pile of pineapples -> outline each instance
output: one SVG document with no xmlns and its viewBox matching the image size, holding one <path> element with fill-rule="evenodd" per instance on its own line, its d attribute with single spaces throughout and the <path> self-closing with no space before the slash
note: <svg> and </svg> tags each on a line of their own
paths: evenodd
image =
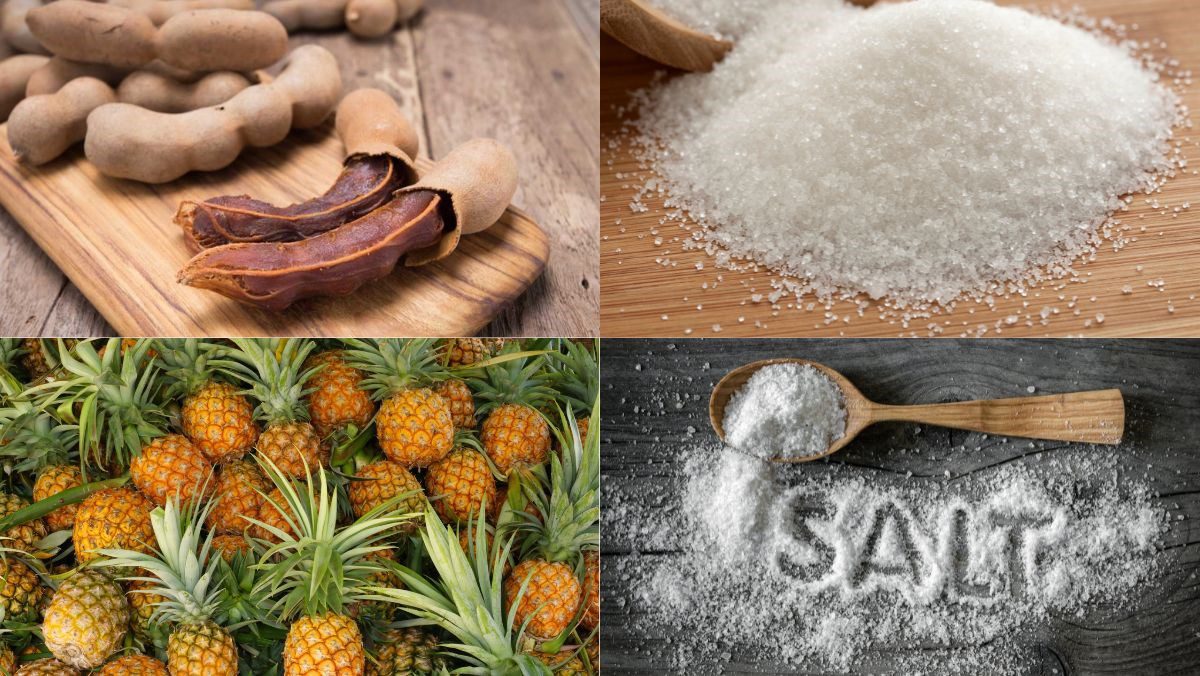
<svg viewBox="0 0 1200 676">
<path fill-rule="evenodd" d="M 586 674 L 599 672 L 599 430 L 588 421 L 598 413 L 598 342 L 557 339 L 513 341 L 443 340 L 172 339 L 50 340 L 0 339 L 0 455 L 6 480 L 0 503 L 0 674 L 511 674 Z"/>
</svg>

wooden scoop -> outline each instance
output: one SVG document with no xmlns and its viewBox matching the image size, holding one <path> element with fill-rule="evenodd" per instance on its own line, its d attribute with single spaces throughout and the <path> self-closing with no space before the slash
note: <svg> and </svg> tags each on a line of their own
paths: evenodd
<svg viewBox="0 0 1200 676">
<path fill-rule="evenodd" d="M 805 462 L 827 456 L 841 449 L 868 426 L 885 421 L 905 421 L 980 432 L 993 435 L 1113 445 L 1120 443 L 1123 435 L 1125 415 L 1122 393 L 1117 389 L 991 400 L 905 406 L 884 405 L 870 401 L 843 375 L 819 363 L 797 359 L 770 359 L 747 364 L 730 372 L 714 387 L 709 404 L 710 421 L 718 436 L 724 441 L 723 421 L 726 406 L 733 393 L 740 389 L 757 370 L 767 365 L 788 363 L 812 366 L 832 380 L 841 390 L 846 411 L 845 433 L 821 453 L 800 457 L 772 457 L 773 462 Z"/>
<path fill-rule="evenodd" d="M 661 63 L 688 71 L 709 71 L 732 47 L 732 43 L 692 29 L 642 0 L 601 0 L 600 15 L 601 29 L 636 52 Z"/>
</svg>

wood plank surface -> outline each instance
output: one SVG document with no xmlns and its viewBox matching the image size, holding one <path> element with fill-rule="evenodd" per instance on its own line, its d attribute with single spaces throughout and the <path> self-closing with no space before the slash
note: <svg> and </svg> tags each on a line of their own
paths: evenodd
<svg viewBox="0 0 1200 676">
<path fill-rule="evenodd" d="M 346 90 L 366 86 L 381 87 L 396 96 L 418 127 L 423 152 L 438 157 L 472 136 L 493 135 L 512 145 L 522 171 L 522 189 L 514 203 L 529 207 L 531 221 L 545 222 L 546 244 L 554 250 L 545 275 L 538 276 L 540 237 L 523 222 L 519 228 L 467 239 L 454 258 L 429 271 L 400 271 L 354 298 L 305 302 L 280 317 L 235 307 L 219 296 L 174 285 L 172 270 L 159 287 L 159 274 L 185 260 L 186 253 L 169 220 L 137 254 L 150 250 L 162 260 L 153 277 L 139 272 L 115 286 L 125 254 L 115 258 L 92 252 L 54 256 L 61 266 L 50 263 L 7 214 L 0 214 L 0 256 L 11 263 L 0 269 L 0 285 L 21 290 L 0 296 L 0 333 L 52 335 L 167 333 L 235 333 L 394 335 L 437 333 L 500 335 L 594 335 L 598 333 L 597 198 L 598 121 L 595 116 L 599 49 L 584 36 L 599 19 L 595 0 L 524 0 L 519 3 L 460 3 L 432 0 L 414 23 L 379 41 L 362 42 L 343 32 L 301 33 L 292 37 L 293 44 L 319 43 L 338 55 Z M 259 191 L 266 197 L 286 201 L 299 199 L 331 180 L 339 158 L 331 126 L 292 136 L 299 150 L 253 151 L 230 170 L 144 191 L 164 205 L 182 195 L 195 196 L 236 186 L 236 192 Z M 479 95 L 456 104 L 455 98 L 483 83 L 522 81 L 547 68 L 561 74 L 577 92 L 589 89 L 591 101 L 547 102 L 534 116 L 505 100 L 486 101 Z M 439 35 L 451 45 L 435 45 L 434 34 L 450 14 L 475 21 L 476 29 L 507 45 L 503 60 L 451 31 Z M 562 157 L 545 158 L 546 148 L 537 135 L 545 129 L 567 127 L 582 106 L 592 134 L 562 139 Z M 420 58 L 448 58 L 456 54 L 457 91 L 417 63 Z M 591 199 L 590 223 L 572 199 L 533 198 L 548 181 L 556 192 Z M 57 271 L 62 267 L 109 317 L 110 326 Z M 112 222 L 115 212 L 99 205 L 87 223 Z M 281 168 L 298 157 L 311 164 L 294 178 Z M 426 99 L 436 101 L 437 134 L 430 134 Z M 562 171 L 560 163 L 580 163 L 587 157 L 592 171 Z M 157 326 L 132 323 L 138 313 L 158 313 Z M 122 185 L 116 200 L 136 201 L 137 189 Z M 547 32 L 554 34 L 556 52 L 540 57 Z M 153 298 L 142 298 L 129 284 L 154 286 Z M 527 87 L 503 91 L 483 90 L 510 100 Z M 51 168 L 83 163 L 77 151 Z M 148 218 L 161 219 L 163 209 L 135 207 Z M 508 26 L 494 25 L 500 5 Z M 546 30 L 540 33 L 522 28 L 532 22 Z M 100 242 L 102 249 L 123 248 L 120 243 Z M 262 172 L 242 182 L 238 173 Z M 55 234 L 40 238 L 53 248 Z M 535 278 L 532 290 L 520 293 Z"/>
<path fill-rule="evenodd" d="M 814 360 L 840 371 L 870 399 L 886 403 L 933 403 L 1026 395 L 1030 385 L 1040 394 L 1119 387 L 1124 395 L 1128 415 L 1118 474 L 1149 483 L 1169 515 L 1170 527 L 1164 538 L 1165 575 L 1133 611 L 1105 619 L 1091 617 L 1056 620 L 1018 655 L 1028 674 L 1192 674 L 1200 663 L 1200 595 L 1195 582 L 1200 570 L 1200 458 L 1194 451 L 1200 427 L 1194 412 L 1200 407 L 1200 341 L 898 340 L 633 340 L 607 339 L 604 344 L 602 491 L 605 504 L 619 503 L 630 512 L 669 510 L 685 483 L 679 455 L 717 441 L 708 423 L 707 406 L 710 388 L 731 369 L 757 359 L 791 357 Z M 873 426 L 829 460 L 792 468 L 797 473 L 827 471 L 829 463 L 885 481 L 892 479 L 935 484 L 981 478 L 1008 464 L 1077 448 L 1057 442 L 1035 442 L 898 423 Z M 632 625 L 643 613 L 626 568 L 637 550 L 642 560 L 678 552 L 650 551 L 627 535 L 632 529 L 606 523 L 603 566 L 604 666 L 608 674 L 828 673 L 816 667 L 806 669 L 776 663 L 751 645 L 730 645 L 730 663 L 693 663 L 685 670 L 673 669 L 668 658 L 679 629 L 661 625 L 650 639 Z M 904 652 L 870 651 L 855 673 L 892 674 Z M 935 667 L 927 673 L 953 673 Z"/>
<path fill-rule="evenodd" d="M 1028 295 L 999 300 L 993 310 L 982 304 L 963 302 L 951 313 L 908 323 L 880 319 L 873 305 L 860 318 L 853 303 L 834 304 L 835 321 L 826 322 L 825 309 L 819 302 L 812 311 L 789 297 L 776 304 L 751 301 L 752 292 L 770 293 L 768 274 L 719 270 L 702 251 L 682 251 L 679 242 L 688 236 L 676 224 L 660 225 L 662 202 L 647 196 L 648 213 L 633 213 L 629 206 L 637 185 L 638 164 L 620 138 L 621 121 L 616 110 L 630 101 L 630 92 L 644 87 L 657 71 L 665 70 L 605 36 L 602 43 L 601 115 L 601 267 L 604 283 L 601 317 L 605 336 L 945 336 L 1200 336 L 1200 208 L 1200 176 L 1194 172 L 1200 154 L 1194 130 L 1177 131 L 1192 167 L 1168 183 L 1156 199 L 1174 207 L 1190 201 L 1192 209 L 1162 216 L 1139 196 L 1123 221 L 1148 227 L 1137 240 L 1118 253 L 1103 247 L 1095 261 L 1079 267 L 1086 282 L 1068 284 L 1060 291 L 1053 282 L 1031 290 Z M 1200 74 L 1200 2 L 1169 0 L 1081 0 L 1067 4 L 1054 0 L 998 0 L 1000 4 L 1044 7 L 1076 5 L 1093 17 L 1107 17 L 1137 28 L 1129 34 L 1141 40 L 1165 39 L 1169 55 L 1179 60 L 1182 68 Z M 1200 106 L 1200 87 L 1191 86 L 1185 98 L 1195 119 Z M 1042 325 L 1040 311 L 1050 307 L 1050 322 Z M 1164 279 L 1165 289 L 1158 291 L 1148 283 Z M 656 261 L 666 256 L 675 264 L 667 268 Z"/>
</svg>

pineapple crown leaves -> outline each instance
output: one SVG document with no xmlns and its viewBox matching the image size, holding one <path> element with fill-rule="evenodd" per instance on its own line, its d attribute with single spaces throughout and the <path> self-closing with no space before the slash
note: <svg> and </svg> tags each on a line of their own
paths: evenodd
<svg viewBox="0 0 1200 676">
<path fill-rule="evenodd" d="M 5 415 L 9 409 L 0 410 L 0 437 L 7 441 L 0 449 L 0 456 L 14 461 L 13 469 L 18 472 L 36 472 L 50 465 L 72 463 L 79 444 L 79 425 L 63 423 L 44 412 L 24 413 L 12 422 L 13 426 L 5 426 Z"/>
<path fill-rule="evenodd" d="M 359 386 L 371 393 L 376 400 L 383 400 L 406 389 L 426 386 L 446 379 L 449 374 L 438 358 L 435 339 L 386 339 L 372 340 L 346 339 L 344 357 L 347 363 L 367 374 Z"/>
<path fill-rule="evenodd" d="M 481 363 L 478 368 L 463 373 L 475 396 L 483 402 L 477 409 L 477 414 L 485 414 L 502 404 L 522 404 L 538 410 L 555 398 L 557 394 L 551 385 L 551 377 L 547 369 L 546 351 L 509 351 L 507 347 L 501 354 Z"/>
<path fill-rule="evenodd" d="M 598 357 L 600 353 L 599 340 L 581 341 L 562 339 L 560 351 L 551 352 L 548 357 L 552 371 L 551 379 L 560 395 L 560 400 L 578 411 L 588 410 L 599 397 L 600 385 Z"/>
<path fill-rule="evenodd" d="M 138 592 L 159 594 L 167 599 L 156 606 L 154 620 L 182 624 L 190 624 L 213 620 L 220 610 L 223 593 L 220 584 L 214 584 L 221 561 L 219 556 L 214 556 L 211 548 L 212 534 L 202 537 L 202 525 L 214 503 L 209 502 L 204 508 L 178 507 L 174 498 L 168 498 L 166 506 L 156 508 L 150 513 L 158 550 L 154 555 L 122 549 L 103 549 L 98 552 L 107 557 L 92 564 L 102 567 L 142 568 L 149 574 L 126 578 L 152 583 L 153 587 Z"/>
<path fill-rule="evenodd" d="M 168 384 L 165 395 L 173 399 L 184 397 L 197 391 L 211 380 L 217 371 L 217 365 L 230 349 L 217 343 L 191 338 L 161 338 L 154 341 L 157 354 L 156 363 L 162 372 Z"/>
<path fill-rule="evenodd" d="M 219 360 L 218 369 L 248 386 L 242 393 L 259 401 L 256 417 L 269 424 L 308 420 L 309 414 L 303 398 L 311 391 L 304 386 L 324 365 L 304 369 L 304 362 L 316 347 L 316 343 L 309 339 L 267 339 L 233 339 L 238 349 L 229 352 L 226 358 Z"/>
<path fill-rule="evenodd" d="M 403 584 L 403 588 L 373 587 L 367 600 L 393 602 L 425 623 L 437 625 L 452 635 L 459 643 L 443 643 L 442 647 L 470 666 L 459 669 L 455 673 L 482 674 L 512 674 L 550 676 L 551 670 L 532 656 L 522 653 L 511 629 L 515 617 L 516 603 L 506 615 L 503 604 L 503 565 L 491 565 L 508 559 L 512 544 L 511 539 L 497 547 L 490 562 L 487 552 L 485 512 L 482 506 L 474 528 L 475 539 L 471 546 L 471 556 L 464 552 L 454 531 L 442 523 L 433 508 L 427 508 L 420 538 L 440 579 L 431 579 L 408 567 L 397 565 L 395 569 Z"/>
<path fill-rule="evenodd" d="M 137 340 L 128 350 L 122 350 L 121 339 L 107 340 L 102 355 L 92 346 L 92 341 L 82 341 L 71 351 L 59 342 L 59 356 L 64 377 L 31 388 L 25 393 L 43 409 L 50 409 L 61 421 L 79 424 L 79 446 L 82 457 L 102 465 L 115 464 L 125 468 L 131 458 L 139 453 L 143 443 L 166 433 L 167 416 L 156 403 L 162 384 L 159 370 L 146 359 L 152 343 L 148 340 Z"/>
<path fill-rule="evenodd" d="M 347 526 L 338 528 L 338 492 L 331 489 L 323 467 L 315 478 L 306 470 L 308 480 L 299 487 L 280 471 L 270 459 L 260 457 L 258 461 L 283 498 L 283 504 L 263 496 L 284 515 L 292 533 L 251 518 L 252 523 L 269 531 L 279 542 L 266 549 L 255 568 L 263 573 L 255 589 L 276 599 L 270 611 L 283 622 L 301 613 L 311 616 L 328 612 L 343 613 L 346 604 L 360 599 L 371 575 L 384 570 L 384 565 L 366 558 L 369 554 L 387 549 L 385 541 L 413 515 L 394 511 L 401 496 L 381 505 Z"/>
<path fill-rule="evenodd" d="M 9 370 L 26 351 L 22 344 L 21 339 L 15 338 L 0 338 L 0 367 Z"/>
</svg>

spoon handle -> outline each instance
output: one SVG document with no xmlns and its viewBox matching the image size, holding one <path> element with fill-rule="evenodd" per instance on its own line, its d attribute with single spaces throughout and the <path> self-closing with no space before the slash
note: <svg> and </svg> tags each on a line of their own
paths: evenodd
<svg viewBox="0 0 1200 676">
<path fill-rule="evenodd" d="M 1119 444 L 1123 435 L 1125 415 L 1124 404 L 1120 389 L 1105 390 L 1016 398 L 908 406 L 872 405 L 871 422 L 906 421 L 981 432 L 994 435 L 1103 444 Z"/>
</svg>

